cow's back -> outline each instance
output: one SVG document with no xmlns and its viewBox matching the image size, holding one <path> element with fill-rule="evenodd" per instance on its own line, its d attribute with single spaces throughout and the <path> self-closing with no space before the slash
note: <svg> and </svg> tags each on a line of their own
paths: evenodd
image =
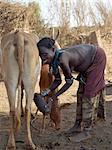
<svg viewBox="0 0 112 150">
<path fill-rule="evenodd" d="M 33 74 L 34 69 L 35 71 L 35 67 L 39 62 L 39 52 L 37 48 L 36 43 L 37 43 L 39 39 L 35 34 L 31 34 L 23 32 L 18 32 L 17 30 L 17 33 L 13 32 L 9 33 L 2 38 L 1 43 L 2 50 L 3 56 L 3 69 L 6 65 L 7 66 L 6 70 L 12 66 L 13 68 L 11 70 L 14 68 L 15 68 L 20 71 L 20 68 L 18 66 L 18 62 L 19 58 L 17 57 L 20 57 L 21 61 L 23 61 L 23 74 L 25 73 L 24 77 L 27 73 L 31 74 L 31 73 Z M 22 53 L 23 51 L 23 55 L 22 57 Z M 7 62 L 11 60 L 11 62 Z M 17 55 L 19 55 L 20 52 L 20 56 Z M 10 67 L 8 66 L 11 65 Z"/>
</svg>

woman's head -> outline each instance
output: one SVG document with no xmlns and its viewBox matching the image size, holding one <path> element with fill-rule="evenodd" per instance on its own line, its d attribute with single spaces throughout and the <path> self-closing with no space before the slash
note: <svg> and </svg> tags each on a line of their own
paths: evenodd
<svg viewBox="0 0 112 150">
<path fill-rule="evenodd" d="M 46 38 L 42 38 L 37 44 L 37 46 L 39 50 L 39 54 L 42 60 L 43 64 L 48 63 L 49 64 L 51 62 L 54 55 L 54 46 L 55 40 L 51 39 L 52 38 L 44 37 Z"/>
<path fill-rule="evenodd" d="M 60 45 L 59 47 L 59 43 L 58 45 L 56 41 L 55 43 L 55 40 L 51 38 L 47 37 L 44 38 L 42 38 L 37 44 L 37 48 L 38 46 L 40 56 L 44 65 L 45 63 L 49 64 L 51 62 L 54 56 L 56 48 L 57 49 L 59 49 Z"/>
</svg>

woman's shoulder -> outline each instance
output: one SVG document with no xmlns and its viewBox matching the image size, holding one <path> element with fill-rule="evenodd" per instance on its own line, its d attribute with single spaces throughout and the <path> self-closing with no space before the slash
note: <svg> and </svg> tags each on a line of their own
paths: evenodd
<svg viewBox="0 0 112 150">
<path fill-rule="evenodd" d="M 71 54 L 67 51 L 63 50 L 62 54 L 60 55 L 59 60 L 60 64 L 67 64 L 68 61 L 69 63 L 69 54 Z"/>
</svg>

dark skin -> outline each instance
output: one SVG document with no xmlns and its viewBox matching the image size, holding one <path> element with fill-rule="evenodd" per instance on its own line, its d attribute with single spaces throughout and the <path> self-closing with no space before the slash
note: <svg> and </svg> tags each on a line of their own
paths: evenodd
<svg viewBox="0 0 112 150">
<path fill-rule="evenodd" d="M 92 45 L 86 44 L 87 45 L 80 44 L 82 45 L 78 45 L 64 49 L 62 49 L 62 53 L 59 58 L 59 65 L 62 70 L 65 77 L 65 83 L 62 87 L 54 96 L 55 97 L 57 97 L 63 93 L 72 85 L 73 81 L 72 71 L 74 71 L 84 74 L 82 73 L 86 73 L 87 70 L 92 63 L 93 60 L 96 52 L 96 48 Z M 52 48 L 49 48 L 49 49 L 43 46 L 39 47 L 40 54 L 43 63 L 47 63 L 50 64 L 54 57 L 56 49 Z M 56 73 L 54 72 L 55 79 L 53 83 L 49 88 L 51 91 L 56 89 L 61 83 L 61 76 L 58 67 L 58 71 Z"/>
</svg>

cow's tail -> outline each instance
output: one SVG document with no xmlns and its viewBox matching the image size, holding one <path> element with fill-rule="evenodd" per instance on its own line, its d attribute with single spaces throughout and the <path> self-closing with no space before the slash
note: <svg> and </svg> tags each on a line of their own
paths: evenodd
<svg viewBox="0 0 112 150">
<path fill-rule="evenodd" d="M 23 69 L 24 57 L 24 37 L 22 33 L 18 31 L 15 32 L 15 37 L 16 51 L 16 56 L 19 68 L 19 74 L 18 85 L 21 85 L 23 71 L 24 67 Z"/>
<path fill-rule="evenodd" d="M 18 93 L 17 108 L 17 112 L 18 114 L 16 115 L 17 117 L 16 116 L 17 120 L 18 123 L 17 124 L 17 131 L 20 127 L 20 123 L 21 109 L 21 102 L 22 104 L 21 99 L 21 91 L 22 93 L 21 89 L 22 83 L 22 78 L 24 66 L 23 64 L 24 62 L 24 38 L 23 34 L 18 31 L 16 31 L 15 34 L 15 48 L 16 46 L 15 51 L 15 56 L 18 64 L 19 70 L 18 86 Z"/>
</svg>

